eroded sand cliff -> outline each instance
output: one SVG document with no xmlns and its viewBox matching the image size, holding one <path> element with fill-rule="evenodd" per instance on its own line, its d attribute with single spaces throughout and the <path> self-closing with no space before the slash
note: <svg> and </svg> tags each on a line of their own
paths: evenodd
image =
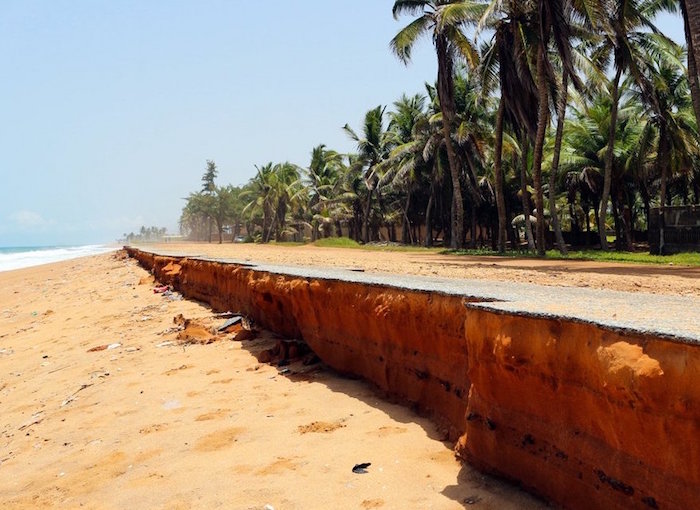
<svg viewBox="0 0 700 510">
<path fill-rule="evenodd" d="M 171 283 L 189 297 L 205 301 L 217 309 L 242 311 L 264 326 L 287 337 L 303 339 L 320 358 L 335 369 L 367 378 L 388 394 L 412 404 L 442 424 L 450 438 L 460 437 L 457 452 L 480 469 L 505 476 L 565 508 L 692 508 L 700 505 L 700 347 L 696 343 L 625 331 L 565 318 L 546 318 L 481 309 L 452 294 L 270 272 L 252 266 L 156 255 L 133 249 L 129 252 L 164 282 Z"/>
</svg>

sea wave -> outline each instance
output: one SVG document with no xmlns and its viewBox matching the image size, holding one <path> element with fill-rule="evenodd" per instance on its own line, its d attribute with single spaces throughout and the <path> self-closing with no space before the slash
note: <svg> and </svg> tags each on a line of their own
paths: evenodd
<svg viewBox="0 0 700 510">
<path fill-rule="evenodd" d="M 118 249 L 114 246 L 100 245 L 85 245 L 83 246 L 61 247 L 38 247 L 16 248 L 0 248 L 0 272 L 30 267 L 56 262 L 105 253 Z"/>
</svg>

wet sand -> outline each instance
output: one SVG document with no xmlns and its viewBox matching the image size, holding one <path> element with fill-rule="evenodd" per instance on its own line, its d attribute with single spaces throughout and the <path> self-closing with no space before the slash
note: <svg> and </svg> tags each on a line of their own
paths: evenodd
<svg viewBox="0 0 700 510">
<path fill-rule="evenodd" d="M 508 484 L 482 475 L 457 461 L 435 425 L 404 407 L 384 401 L 367 383 L 341 377 L 321 365 L 303 366 L 298 361 L 289 366 L 289 373 L 258 361 L 255 355 L 277 341 L 269 332 L 254 341 L 237 342 L 226 338 L 208 345 L 178 345 L 173 318 L 180 314 L 214 327 L 221 323 L 206 306 L 185 300 L 170 300 L 155 292 L 146 272 L 131 261 L 107 254 L 0 274 L 0 459 L 0 497 L 4 508 L 209 508 L 258 509 L 373 508 L 497 509 L 544 508 L 543 504 Z M 352 473 L 353 465 L 371 461 L 366 474 Z M 90 351 L 110 344 L 115 348 Z M 298 258 L 293 250 L 283 256 Z M 325 252 L 325 261 L 336 255 Z"/>
</svg>

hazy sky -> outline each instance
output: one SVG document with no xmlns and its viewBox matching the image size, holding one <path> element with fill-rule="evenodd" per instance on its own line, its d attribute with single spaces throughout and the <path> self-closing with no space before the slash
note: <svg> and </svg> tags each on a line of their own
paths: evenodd
<svg viewBox="0 0 700 510">
<path fill-rule="evenodd" d="M 405 68 L 388 50 L 388 41 L 409 19 L 393 20 L 390 0 L 280 0 L 256 1 L 172 0 L 2 0 L 0 7 L 0 42 L 3 74 L 0 91 L 0 246 L 106 243 L 143 225 L 165 226 L 175 232 L 184 197 L 199 188 L 207 159 L 215 160 L 220 170 L 218 184 L 243 184 L 254 174 L 254 165 L 287 160 L 306 167 L 312 147 L 321 143 L 342 152 L 354 149 L 341 128 L 346 122 L 359 127 L 365 111 L 379 104 L 390 104 L 403 93 L 423 92 L 423 82 L 434 80 L 436 66 L 429 39 L 417 46 L 412 64 Z M 663 31 L 682 41 L 682 25 L 676 17 L 660 21 Z"/>
</svg>

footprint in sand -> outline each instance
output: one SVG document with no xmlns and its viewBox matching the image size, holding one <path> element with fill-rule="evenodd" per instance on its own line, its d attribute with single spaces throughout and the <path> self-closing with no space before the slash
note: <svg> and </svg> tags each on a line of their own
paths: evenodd
<svg viewBox="0 0 700 510">
<path fill-rule="evenodd" d="M 245 428 L 237 427 L 220 430 L 202 437 L 197 442 L 195 446 L 195 450 L 202 452 L 211 452 L 220 450 L 232 446 L 237 441 L 239 436 L 247 430 Z"/>
<path fill-rule="evenodd" d="M 329 433 L 347 426 L 342 422 L 345 420 L 339 420 L 335 422 L 330 422 L 316 421 L 306 425 L 302 425 L 298 427 L 297 431 L 301 434 L 314 433 Z"/>
<path fill-rule="evenodd" d="M 159 432 L 166 429 L 169 425 L 166 423 L 162 423 L 160 424 L 156 424 L 150 425 L 141 429 L 140 429 L 139 433 L 144 434 L 148 434 L 156 432 Z"/>
<path fill-rule="evenodd" d="M 292 459 L 288 458 L 278 457 L 276 461 L 261 469 L 256 472 L 257 475 L 274 475 L 283 473 L 285 471 L 295 471 L 299 464 Z"/>
<path fill-rule="evenodd" d="M 207 413 L 202 414 L 196 417 L 194 421 L 207 421 L 219 419 L 224 418 L 232 409 L 219 409 L 219 410 Z"/>
<path fill-rule="evenodd" d="M 187 365 L 184 364 L 179 367 L 171 369 L 163 373 L 163 375 L 169 376 L 174 374 L 180 371 L 192 368 Z"/>
<path fill-rule="evenodd" d="M 382 438 L 392 435 L 406 433 L 407 429 L 402 427 L 392 426 L 384 426 L 379 428 L 377 432 L 372 431 L 367 433 L 368 434 L 376 436 Z"/>
</svg>

